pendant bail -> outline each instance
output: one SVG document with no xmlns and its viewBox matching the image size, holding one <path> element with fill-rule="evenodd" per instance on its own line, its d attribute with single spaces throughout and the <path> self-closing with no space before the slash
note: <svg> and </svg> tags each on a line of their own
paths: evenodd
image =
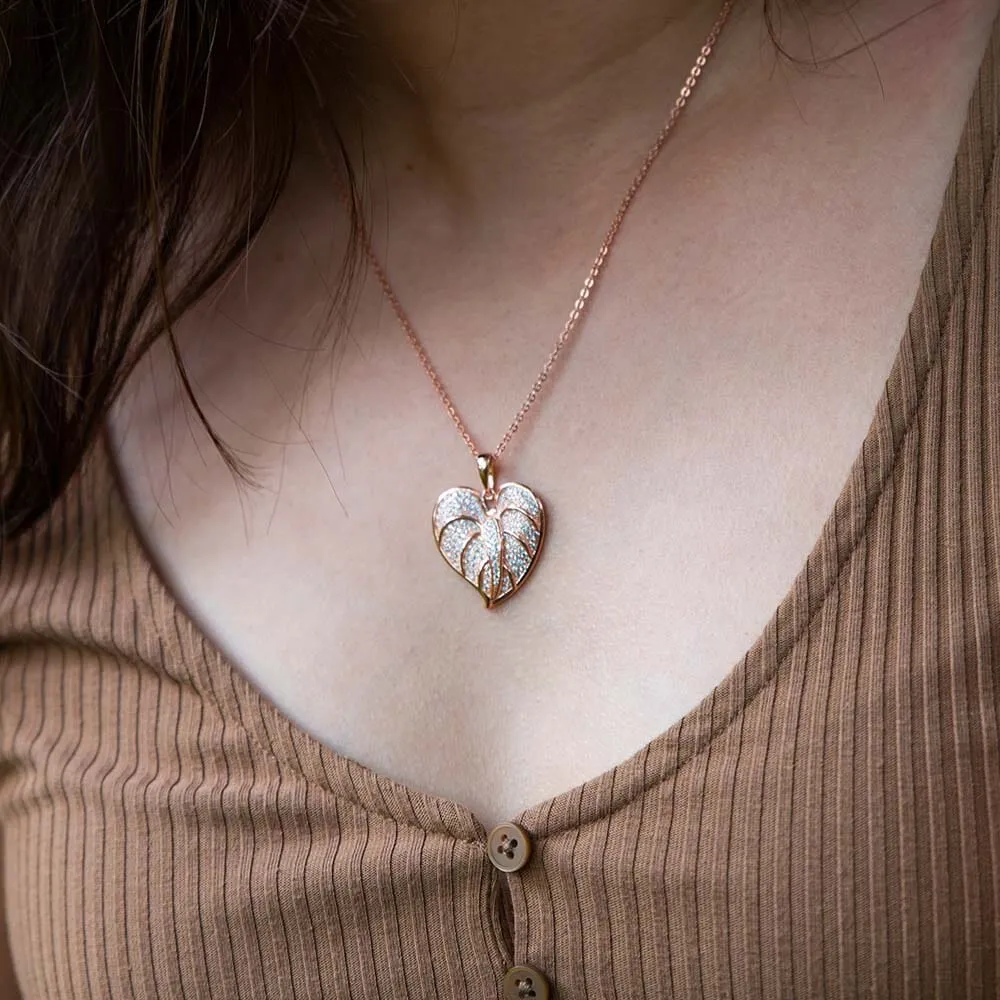
<svg viewBox="0 0 1000 1000">
<path fill-rule="evenodd" d="M 495 477 L 494 459 L 492 454 L 485 453 L 477 455 L 477 465 L 479 473 L 487 498 L 491 498 L 495 495 L 494 491 Z"/>
</svg>

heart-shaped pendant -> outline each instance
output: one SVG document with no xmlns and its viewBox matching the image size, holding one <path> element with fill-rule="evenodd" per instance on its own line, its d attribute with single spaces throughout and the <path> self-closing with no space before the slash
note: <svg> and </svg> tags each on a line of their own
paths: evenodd
<svg viewBox="0 0 1000 1000">
<path fill-rule="evenodd" d="M 487 608 L 494 607 L 517 591 L 531 571 L 541 550 L 545 529 L 545 513 L 540 499 L 526 486 L 511 481 L 494 490 L 492 457 L 480 455 L 478 461 L 485 489 L 481 493 L 466 487 L 449 488 L 437 499 L 432 516 L 434 536 L 438 549 L 450 566 L 479 591 Z"/>
</svg>

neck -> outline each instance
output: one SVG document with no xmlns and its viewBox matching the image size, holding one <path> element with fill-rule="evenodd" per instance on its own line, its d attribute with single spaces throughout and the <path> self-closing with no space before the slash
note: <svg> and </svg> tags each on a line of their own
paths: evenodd
<svg viewBox="0 0 1000 1000">
<path fill-rule="evenodd" d="M 436 232 L 452 240 L 486 228 L 501 242 L 504 228 L 546 216 L 555 201 L 564 207 L 563 218 L 606 218 L 611 193 L 625 188 L 646 149 L 666 119 L 678 91 L 722 5 L 720 0 L 471 0 L 358 0 L 353 28 L 356 55 L 349 66 L 357 101 L 333 110 L 354 164 L 362 164 L 374 215 L 391 209 L 394 230 L 405 231 L 407 221 L 427 238 Z M 774 50 L 762 28 L 760 0 L 738 0 L 672 152 L 711 127 L 717 113 L 758 115 L 774 89 Z M 805 60 L 826 58 L 858 46 L 859 31 L 870 38 L 923 9 L 926 0 L 863 0 L 848 12 L 781 17 L 781 46 Z"/>
<path fill-rule="evenodd" d="M 359 6 L 359 30 L 368 53 L 366 71 L 384 85 L 398 89 L 431 113 L 508 112 L 549 101 L 574 90 L 581 82 L 616 66 L 622 70 L 654 52 L 662 71 L 685 68 L 693 57 L 691 47 L 705 31 L 722 0 L 512 0 L 499 4 L 491 0 L 368 0 Z"/>
<path fill-rule="evenodd" d="M 625 179 L 662 124 L 723 0 L 514 0 L 499 5 L 491 0 L 367 0 L 358 7 L 358 52 L 364 54 L 352 70 L 360 85 L 359 120 L 365 161 L 374 192 L 385 191 L 397 205 L 409 191 L 435 203 L 437 219 L 474 224 L 484 204 L 517 202 L 526 210 L 567 188 L 582 193 L 592 184 L 602 190 Z"/>
</svg>

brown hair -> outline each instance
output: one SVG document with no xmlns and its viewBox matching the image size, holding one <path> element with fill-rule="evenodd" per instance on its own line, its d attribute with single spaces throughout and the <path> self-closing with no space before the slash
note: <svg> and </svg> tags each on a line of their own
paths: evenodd
<svg viewBox="0 0 1000 1000">
<path fill-rule="evenodd" d="M 71 0 L 29 0 L 0 8 L 0 537 L 17 535 L 46 512 L 75 472 L 136 360 L 157 335 L 173 336 L 169 325 L 225 272 L 265 220 L 285 182 L 295 141 L 297 103 L 309 60 L 303 44 L 323 33 L 326 58 L 345 17 L 342 4 L 323 0 L 207 0 L 198 4 L 171 0 Z M 173 345 L 179 370 L 192 405 L 207 426 Z"/>
<path fill-rule="evenodd" d="M 322 52 L 325 73 L 347 28 L 347 0 L 60 0 L 23 0 L 0 5 L 0 542 L 25 530 L 48 510 L 74 475 L 135 362 L 158 335 L 168 337 L 189 402 L 235 472 L 239 465 L 213 431 L 190 388 L 170 324 L 229 269 L 266 219 L 284 185 L 294 148 L 302 94 L 309 91 L 310 43 Z M 767 0 L 761 0 L 765 23 L 775 38 L 775 14 Z M 342 145 L 340 150 L 351 191 L 355 190 Z M 349 221 L 357 228 L 357 195 Z"/>
</svg>

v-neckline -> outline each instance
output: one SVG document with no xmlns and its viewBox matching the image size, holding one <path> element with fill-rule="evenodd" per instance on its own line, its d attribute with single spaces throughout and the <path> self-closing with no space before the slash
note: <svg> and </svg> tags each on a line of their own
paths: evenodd
<svg viewBox="0 0 1000 1000">
<path fill-rule="evenodd" d="M 867 530 L 921 404 L 928 379 L 940 356 L 946 319 L 965 268 L 975 230 L 982 222 L 985 197 L 995 160 L 998 131 L 997 70 L 1000 29 L 998 17 L 979 70 L 935 230 L 907 324 L 871 424 L 840 493 L 798 575 L 760 635 L 733 668 L 694 708 L 632 755 L 598 775 L 526 809 L 512 819 L 539 838 L 604 819 L 669 778 L 713 743 L 772 682 L 827 600 Z M 291 720 L 216 646 L 169 590 L 147 549 L 126 501 L 107 426 L 88 463 L 87 475 L 110 497 L 111 515 L 125 536 L 131 574 L 142 577 L 142 597 L 153 612 L 140 620 L 152 633 L 171 627 L 193 666 L 189 681 L 229 719 L 238 722 L 259 752 L 339 798 L 375 815 L 470 842 L 484 843 L 487 830 L 467 805 L 415 789 L 340 753 Z M 991 168 L 978 178 L 973 167 L 989 162 Z"/>
</svg>

